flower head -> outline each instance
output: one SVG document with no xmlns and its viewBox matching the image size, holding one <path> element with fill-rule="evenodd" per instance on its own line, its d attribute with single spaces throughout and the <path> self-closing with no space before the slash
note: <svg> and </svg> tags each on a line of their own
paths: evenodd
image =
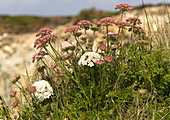
<svg viewBox="0 0 170 120">
<path fill-rule="evenodd" d="M 109 56 L 105 56 L 104 59 L 105 61 L 110 62 L 112 61 L 113 57 Z"/>
<path fill-rule="evenodd" d="M 76 25 L 74 26 L 69 27 L 63 32 L 67 33 L 68 32 L 73 33 L 71 32 L 75 33 L 74 32 L 82 29 L 80 26 Z"/>
<path fill-rule="evenodd" d="M 92 67 L 95 65 L 93 64 L 100 60 L 100 55 L 98 53 L 92 52 L 88 52 L 84 54 L 83 54 L 78 62 L 79 65 L 84 65 L 82 66 L 86 65 Z"/>
<path fill-rule="evenodd" d="M 12 92 L 14 93 L 10 94 L 10 97 L 15 97 L 16 93 L 17 92 Z"/>
<path fill-rule="evenodd" d="M 106 45 L 102 44 L 98 47 L 102 50 L 106 50 Z"/>
<path fill-rule="evenodd" d="M 140 27 L 134 27 L 133 31 L 134 29 L 134 33 L 141 34 L 146 34 L 145 30 Z"/>
<path fill-rule="evenodd" d="M 34 86 L 32 86 L 28 88 L 28 92 L 33 93 L 37 90 L 36 89 Z"/>
<path fill-rule="evenodd" d="M 39 100 L 41 102 L 48 98 L 50 98 L 51 95 L 53 95 L 53 90 L 51 86 L 47 81 L 43 80 L 36 82 L 31 86 L 34 86 L 36 90 L 33 95 L 32 93 L 32 96 L 35 97 L 35 99 Z"/>
<path fill-rule="evenodd" d="M 36 59 L 38 60 L 42 58 L 44 58 L 42 57 L 49 54 L 44 51 L 40 51 L 38 52 L 34 54 L 33 54 L 32 58 L 32 62 L 33 64 Z"/>
<path fill-rule="evenodd" d="M 44 36 L 52 33 L 52 30 L 48 28 L 43 28 L 41 29 L 37 32 L 36 37 L 40 36 Z"/>
<path fill-rule="evenodd" d="M 127 18 L 126 21 L 130 23 L 135 25 L 138 24 L 142 24 L 141 20 L 139 18 L 135 17 L 129 17 L 131 18 Z"/>
<path fill-rule="evenodd" d="M 17 107 L 18 103 L 17 99 L 16 101 L 12 103 L 12 105 L 13 107 Z"/>
<path fill-rule="evenodd" d="M 115 21 L 113 18 L 109 17 L 107 17 L 100 19 L 97 23 L 98 25 L 107 26 L 111 25 L 116 22 Z"/>
<path fill-rule="evenodd" d="M 12 81 L 13 85 L 14 84 L 20 79 L 20 75 L 17 75 Z"/>
<path fill-rule="evenodd" d="M 115 8 L 113 9 L 119 9 L 123 11 L 125 11 L 133 9 L 133 7 L 128 4 L 124 3 L 125 4 L 117 4 Z"/>
<path fill-rule="evenodd" d="M 114 23 L 118 26 L 118 27 L 123 28 L 127 26 L 127 27 L 130 26 L 132 27 L 133 25 L 127 22 L 118 21 Z"/>
<path fill-rule="evenodd" d="M 52 41 L 58 37 L 57 35 L 52 34 L 48 34 L 44 36 L 42 36 L 40 37 L 35 40 L 34 45 L 34 49 L 36 46 L 37 49 L 40 48 L 47 46 L 50 41 Z"/>
<path fill-rule="evenodd" d="M 93 26 L 93 22 L 92 24 L 90 21 L 86 20 L 82 20 L 80 21 L 76 24 L 82 28 L 85 28 L 86 29 L 90 27 L 91 26 Z"/>
<path fill-rule="evenodd" d="M 101 60 L 100 60 L 95 63 L 99 65 L 103 64 L 105 63 Z"/>
</svg>

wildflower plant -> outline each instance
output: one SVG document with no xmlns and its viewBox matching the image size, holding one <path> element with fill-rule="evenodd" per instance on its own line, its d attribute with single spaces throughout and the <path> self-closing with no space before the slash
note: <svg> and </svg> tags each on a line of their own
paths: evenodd
<svg viewBox="0 0 170 120">
<path fill-rule="evenodd" d="M 165 50 L 164 48 L 159 46 L 156 51 L 153 50 L 153 46 L 150 41 L 149 37 L 144 36 L 141 38 L 140 36 L 130 37 L 134 40 L 128 45 L 124 45 L 122 41 L 124 40 L 123 33 L 126 30 L 132 33 L 140 34 L 136 32 L 146 33 L 140 27 L 141 21 L 137 18 L 132 18 L 126 19 L 126 22 L 120 21 L 116 21 L 110 17 L 101 18 L 96 24 L 86 20 L 81 20 L 77 25 L 69 27 L 63 31 L 71 36 L 75 39 L 74 42 L 68 39 L 69 46 L 62 47 L 61 52 L 57 51 L 53 41 L 57 41 L 58 35 L 54 35 L 52 30 L 48 28 L 40 29 L 36 35 L 39 38 L 35 40 L 34 47 L 40 52 L 35 53 L 32 58 L 33 63 L 43 64 L 43 68 L 39 72 L 43 79 L 39 79 L 33 82 L 25 88 L 17 84 L 21 84 L 19 76 L 13 79 L 12 83 L 18 87 L 22 92 L 26 102 L 22 102 L 17 96 L 15 91 L 10 96 L 14 101 L 12 104 L 13 107 L 22 109 L 22 112 L 19 112 L 19 117 L 23 119 L 83 119 L 138 119 L 167 118 L 166 116 L 169 112 L 167 111 L 168 107 L 169 82 L 169 62 L 168 58 L 169 50 Z M 96 49 L 92 49 L 94 46 L 95 36 L 89 43 L 88 31 L 92 30 L 94 34 L 98 31 L 101 35 L 99 28 L 94 26 L 95 24 L 106 28 L 106 32 L 102 34 L 106 39 L 106 43 L 102 43 L 97 45 Z M 119 9 L 124 12 L 133 8 L 127 4 L 118 4 L 115 9 Z M 117 25 L 119 29 L 118 31 L 109 31 L 109 26 Z M 7 110 L 3 110 L 3 114 L 11 118 Z M 163 109 L 162 105 L 166 108 L 161 115 L 158 111 Z M 121 39 L 121 46 L 118 46 L 116 41 Z M 86 32 L 81 32 L 83 28 Z M 126 28 L 134 28 L 130 30 Z M 82 43 L 79 41 L 85 41 Z"/>
</svg>

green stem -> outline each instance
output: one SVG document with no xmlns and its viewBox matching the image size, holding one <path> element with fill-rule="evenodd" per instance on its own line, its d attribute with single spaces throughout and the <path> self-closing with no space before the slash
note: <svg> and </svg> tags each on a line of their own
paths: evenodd
<svg viewBox="0 0 170 120">
<path fill-rule="evenodd" d="M 109 54 L 109 44 L 108 31 L 108 24 L 106 27 L 106 31 L 107 39 L 106 37 L 107 41 L 107 54 Z"/>
<path fill-rule="evenodd" d="M 9 114 L 9 112 L 5 103 L 4 99 L 2 97 L 1 102 L 2 100 L 2 104 L 4 108 L 9 120 L 12 120 Z"/>
<path fill-rule="evenodd" d="M 61 64 L 59 60 L 58 66 L 59 65 L 61 69 L 65 71 L 68 75 L 69 76 L 71 76 L 71 74 L 65 67 L 62 63 Z M 45 50 L 54 61 L 57 62 L 57 61 L 54 56 L 50 53 L 46 47 L 44 47 Z"/>
<path fill-rule="evenodd" d="M 74 34 L 74 38 L 75 37 L 77 43 L 80 47 L 82 49 L 82 53 L 86 52 L 85 51 L 80 44 L 78 40 Z"/>
<path fill-rule="evenodd" d="M 55 49 L 49 41 L 50 46 L 55 54 L 56 54 L 56 57 L 58 54 L 59 58 L 63 58 L 62 57 L 59 53 L 59 52 L 55 50 Z M 66 63 L 69 67 L 73 67 L 64 60 L 63 62 Z M 58 60 L 61 62 L 61 59 Z"/>
<path fill-rule="evenodd" d="M 123 38 L 123 28 L 122 26 L 121 37 L 121 47 L 123 46 L 123 42 L 122 44 Z"/>
</svg>

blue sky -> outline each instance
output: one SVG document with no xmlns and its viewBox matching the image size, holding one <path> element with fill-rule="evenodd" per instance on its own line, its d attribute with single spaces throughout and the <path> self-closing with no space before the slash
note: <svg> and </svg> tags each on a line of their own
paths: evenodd
<svg viewBox="0 0 170 120">
<path fill-rule="evenodd" d="M 11 16 L 18 15 L 28 15 L 47 16 L 59 16 L 76 15 L 83 9 L 88 9 L 94 7 L 101 10 L 110 11 L 114 11 L 114 6 L 115 8 L 116 4 L 123 3 L 127 3 L 133 6 L 137 6 L 142 4 L 141 0 L 0 0 L 0 15 L 4 14 L 7 15 L 13 15 Z M 170 3 L 170 0 L 144 0 L 144 3 L 147 4 L 155 4 L 164 3 L 164 1 L 168 3 Z"/>
</svg>

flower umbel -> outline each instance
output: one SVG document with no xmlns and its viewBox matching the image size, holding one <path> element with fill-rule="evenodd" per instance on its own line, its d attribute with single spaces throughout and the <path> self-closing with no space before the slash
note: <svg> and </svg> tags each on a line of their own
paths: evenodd
<svg viewBox="0 0 170 120">
<path fill-rule="evenodd" d="M 129 17 L 131 18 L 127 18 L 126 21 L 134 25 L 138 24 L 142 24 L 141 20 L 139 18 L 135 17 Z"/>
<path fill-rule="evenodd" d="M 100 55 L 98 53 L 92 52 L 88 52 L 84 54 L 83 54 L 78 62 L 79 65 L 84 65 L 82 66 L 86 65 L 92 67 L 95 65 L 93 64 L 100 60 Z"/>
<path fill-rule="evenodd" d="M 41 36 L 48 35 L 46 34 L 51 34 L 52 32 L 52 30 L 48 28 L 43 28 L 41 29 L 37 32 L 36 37 Z"/>
<path fill-rule="evenodd" d="M 37 89 L 36 90 L 33 95 L 32 93 L 32 96 L 35 97 L 35 99 L 39 100 L 41 102 L 48 98 L 50 98 L 51 95 L 53 95 L 53 90 L 51 86 L 47 81 L 43 80 L 36 82 L 31 86 L 33 86 Z"/>
<path fill-rule="evenodd" d="M 64 31 L 65 33 L 70 32 L 71 33 L 82 29 L 80 26 L 76 25 L 74 26 L 69 27 Z"/>
<path fill-rule="evenodd" d="M 86 20 L 82 20 L 80 21 L 76 24 L 82 28 L 88 29 L 89 27 L 93 26 L 93 23 L 89 22 L 91 21 Z"/>
<path fill-rule="evenodd" d="M 107 17 L 100 19 L 97 23 L 98 25 L 107 26 L 111 25 L 116 22 L 115 21 L 113 18 L 109 17 Z"/>
<path fill-rule="evenodd" d="M 39 51 L 39 52 L 34 54 L 32 57 L 32 62 L 33 64 L 36 59 L 38 60 L 42 58 L 44 58 L 42 57 L 49 54 L 44 51 Z"/>
<path fill-rule="evenodd" d="M 127 27 L 130 26 L 132 27 L 133 25 L 127 22 L 118 21 L 114 23 L 118 26 L 118 27 L 123 28 L 127 26 Z"/>
<path fill-rule="evenodd" d="M 134 33 L 141 34 L 146 34 L 145 30 L 143 28 L 139 27 L 134 27 L 133 31 L 134 29 Z"/>
<path fill-rule="evenodd" d="M 48 45 L 47 42 L 48 44 L 51 40 L 52 41 L 58 37 L 57 35 L 49 34 L 44 36 L 43 36 L 36 39 L 34 43 L 34 49 L 36 46 L 37 49 L 40 48 L 44 47 Z"/>
<path fill-rule="evenodd" d="M 115 8 L 113 9 L 119 9 L 123 11 L 125 11 L 133 9 L 133 7 L 128 4 L 124 3 L 125 4 L 117 4 Z"/>
</svg>

